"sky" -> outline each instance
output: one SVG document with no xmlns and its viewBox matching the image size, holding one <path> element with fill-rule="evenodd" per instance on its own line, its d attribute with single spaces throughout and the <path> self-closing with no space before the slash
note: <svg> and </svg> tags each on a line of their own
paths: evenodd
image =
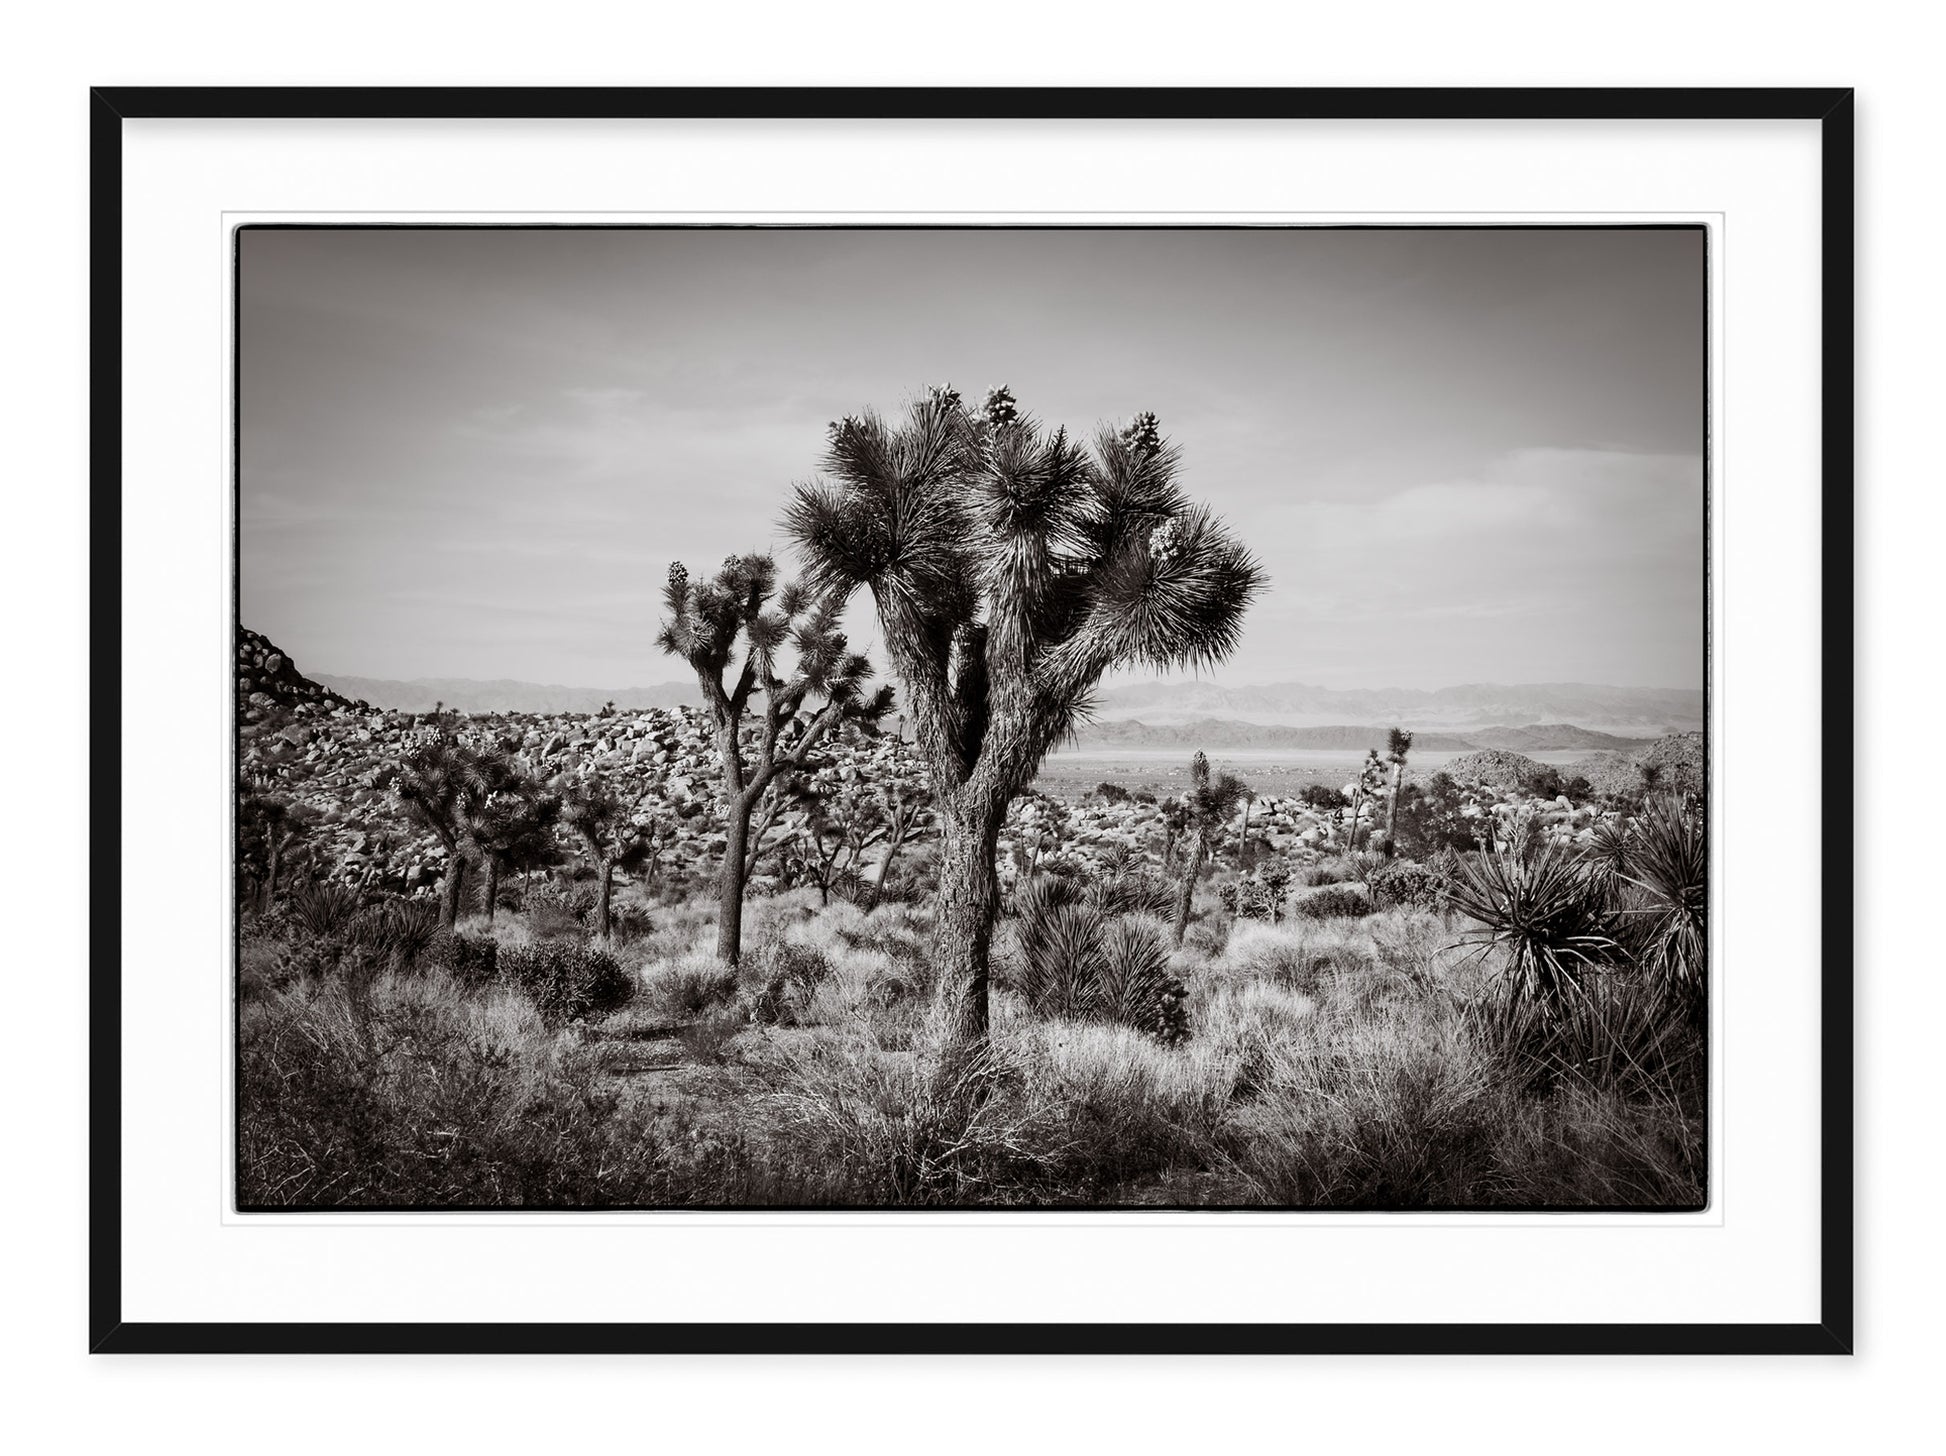
<svg viewBox="0 0 1946 1456">
<path fill-rule="evenodd" d="M 668 562 L 711 571 L 726 555 L 769 549 L 792 565 L 778 521 L 791 484 L 814 477 L 829 421 L 870 407 L 892 414 L 931 383 L 951 382 L 971 400 L 1005 382 L 1030 414 L 1085 430 L 1151 409 L 1183 454 L 1183 485 L 1222 514 L 1258 555 L 1270 580 L 1232 660 L 1207 675 L 1227 684 L 1302 682 L 1340 688 L 1569 681 L 1699 689 L 1703 681 L 1704 246 L 1699 230 L 1231 229 L 244 230 L 239 248 L 240 617 L 283 647 L 304 671 L 383 678 L 473 677 L 613 688 L 677 680 L 686 670 L 653 647 Z M 877 636 L 861 597 L 853 640 L 870 650 Z"/>
</svg>

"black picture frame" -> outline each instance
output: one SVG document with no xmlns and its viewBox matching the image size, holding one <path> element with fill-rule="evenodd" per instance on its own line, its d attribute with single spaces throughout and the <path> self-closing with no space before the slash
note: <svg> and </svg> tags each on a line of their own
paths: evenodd
<svg viewBox="0 0 1946 1456">
<path fill-rule="evenodd" d="M 934 119 L 1815 120 L 1821 132 L 1822 779 L 1848 783 L 1853 763 L 1853 277 L 1855 93 L 1848 88 L 1357 88 L 298 88 L 106 87 L 91 91 L 91 536 L 89 1298 L 89 1347 L 95 1353 L 1476 1354 L 1850 1354 L 1853 1344 L 1853 829 L 1848 815 L 1826 814 L 1821 829 L 1820 1318 L 1791 1324 L 602 1323 L 178 1323 L 125 1321 L 122 1314 L 121 923 L 123 121 L 147 118 L 492 120 L 674 118 Z"/>
</svg>

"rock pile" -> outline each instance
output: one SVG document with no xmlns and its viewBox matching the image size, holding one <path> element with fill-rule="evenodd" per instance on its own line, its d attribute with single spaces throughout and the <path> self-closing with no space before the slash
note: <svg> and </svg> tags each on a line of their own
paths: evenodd
<svg viewBox="0 0 1946 1456">
<path fill-rule="evenodd" d="M 1535 760 L 1513 752 L 1489 749 L 1460 755 L 1447 763 L 1444 771 L 1458 783 L 1471 787 L 1510 791 L 1518 789 L 1543 770 L 1543 765 Z"/>
<path fill-rule="evenodd" d="M 401 893 L 430 893 L 443 872 L 444 850 L 405 816 L 391 788 L 409 753 L 438 732 L 433 715 L 368 708 L 310 682 L 264 637 L 246 631 L 239 640 L 238 711 L 239 775 L 253 790 L 292 803 L 307 826 L 308 852 L 316 871 L 331 878 Z M 713 726 L 701 709 L 683 708 L 620 713 L 532 713 L 448 714 L 448 728 L 459 741 L 510 753 L 526 773 L 543 781 L 600 776 L 624 801 L 636 801 L 636 822 L 660 821 L 671 846 L 657 873 L 681 879 L 713 872 L 725 842 Z M 915 747 L 892 737 L 851 731 L 821 749 L 813 781 L 895 783 L 921 794 L 927 781 Z M 805 812 L 787 808 L 772 823 L 774 834 L 802 825 Z"/>
</svg>

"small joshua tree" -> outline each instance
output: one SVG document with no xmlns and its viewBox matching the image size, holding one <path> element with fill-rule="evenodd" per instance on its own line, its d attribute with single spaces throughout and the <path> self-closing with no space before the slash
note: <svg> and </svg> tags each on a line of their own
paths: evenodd
<svg viewBox="0 0 1946 1456">
<path fill-rule="evenodd" d="M 695 587 L 681 563 L 671 565 L 665 594 L 666 616 L 656 641 L 663 651 L 687 660 L 696 675 L 715 729 L 726 821 L 726 845 L 719 873 L 718 958 L 733 966 L 741 957 L 741 908 L 751 864 L 750 825 L 756 808 L 779 778 L 799 771 L 826 736 L 847 722 L 874 728 L 892 703 L 889 687 L 867 696 L 862 690 L 871 670 L 866 656 L 852 652 L 837 622 L 843 598 L 829 593 L 819 596 L 798 582 L 778 588 L 776 566 L 767 554 L 729 557 L 714 579 Z M 746 737 L 752 695 L 761 693 L 764 703 Z M 796 659 L 786 674 L 779 657 L 788 646 Z"/>
<path fill-rule="evenodd" d="M 393 790 L 408 817 L 433 834 L 445 851 L 445 870 L 441 885 L 439 923 L 442 931 L 451 931 L 456 923 L 468 861 L 466 819 L 489 794 L 495 774 L 481 754 L 450 735 L 440 714 L 438 733 L 414 749 L 402 764 Z"/>
<path fill-rule="evenodd" d="M 1347 849 L 1356 851 L 1359 844 L 1361 818 L 1365 801 L 1374 798 L 1384 785 L 1385 779 L 1384 768 L 1376 749 L 1370 749 L 1351 790 L 1352 800 L 1347 836 Z"/>
<path fill-rule="evenodd" d="M 254 858 L 251 852 L 260 848 L 263 858 L 263 871 L 259 886 L 259 913 L 268 914 L 273 907 L 281 871 L 293 851 L 303 844 L 307 828 L 303 811 L 286 799 L 247 782 L 241 788 L 238 810 L 239 840 L 245 850 L 244 858 Z"/>
<path fill-rule="evenodd" d="M 601 781 L 592 778 L 561 786 L 562 822 L 571 830 L 596 874 L 596 936 L 605 942 L 612 937 L 612 898 L 615 873 L 636 874 L 653 867 L 664 847 L 656 820 L 644 825 L 637 822 L 643 804 L 654 792 L 653 785 L 632 803 L 626 803 Z"/>
<path fill-rule="evenodd" d="M 1396 850 L 1396 828 L 1399 800 L 1408 757 L 1413 741 L 1413 732 L 1394 727 L 1389 730 L 1387 760 L 1391 766 L 1391 779 L 1389 790 L 1384 850 L 1388 856 Z"/>
<path fill-rule="evenodd" d="M 862 906 L 868 911 L 879 902 L 887 875 L 900 850 L 921 828 L 928 816 L 922 797 L 900 783 L 866 780 L 820 777 L 801 781 L 791 789 L 792 803 L 804 813 L 800 855 L 826 904 L 835 885 L 859 886 L 869 852 L 882 845 L 878 876 L 863 893 Z"/>
<path fill-rule="evenodd" d="M 1242 780 L 1227 772 L 1213 778 L 1206 755 L 1198 751 L 1192 760 L 1189 787 L 1183 798 L 1183 822 L 1188 840 L 1182 880 L 1178 893 L 1173 924 L 1174 943 L 1180 947 L 1184 940 L 1196 885 L 1209 858 L 1210 845 L 1249 792 Z"/>
<path fill-rule="evenodd" d="M 469 802 L 461 819 L 462 840 L 472 859 L 483 871 L 483 902 L 489 931 L 495 919 L 501 875 L 548 867 L 560 858 L 552 832 L 561 812 L 561 800 L 500 753 L 481 755 L 487 789 Z"/>
<path fill-rule="evenodd" d="M 986 1043 L 990 939 L 999 904 L 995 846 L 1010 800 L 1031 782 L 1048 750 L 1073 728 L 1105 672 L 1138 663 L 1164 670 L 1222 660 L 1236 647 L 1245 608 L 1263 583 L 1255 560 L 1212 513 L 1190 502 L 1177 481 L 1179 458 L 1149 413 L 1123 429 L 1102 429 L 1090 446 L 1061 428 L 1047 429 L 1023 414 L 1004 386 L 971 411 L 951 387 L 938 387 L 914 404 L 902 424 L 867 413 L 832 425 L 823 481 L 797 488 L 786 521 L 813 581 L 837 593 L 868 589 L 928 767 L 942 829 L 935 942 L 944 1023 L 943 1072 Z"/>
</svg>

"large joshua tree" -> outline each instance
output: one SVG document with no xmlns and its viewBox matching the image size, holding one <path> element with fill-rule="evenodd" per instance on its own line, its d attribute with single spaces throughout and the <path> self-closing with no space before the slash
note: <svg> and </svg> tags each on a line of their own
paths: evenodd
<svg viewBox="0 0 1946 1456">
<path fill-rule="evenodd" d="M 1220 661 L 1235 648 L 1245 608 L 1263 580 L 1251 555 L 1208 510 L 1189 502 L 1177 480 L 1179 457 L 1147 413 L 1124 430 L 1102 428 L 1091 443 L 1023 416 L 1004 386 L 971 411 L 949 386 L 931 390 L 896 424 L 870 413 L 831 426 L 823 480 L 797 488 L 785 521 L 814 583 L 837 594 L 868 588 L 930 775 L 941 831 L 935 946 L 948 1055 L 984 1044 L 988 1018 L 988 952 L 999 900 L 994 853 L 1009 801 L 1032 780 L 1048 750 L 1073 728 L 1104 672 L 1135 663 L 1165 669 Z"/>
<path fill-rule="evenodd" d="M 756 808 L 779 778 L 797 772 L 832 731 L 848 721 L 873 728 L 892 705 L 889 686 L 867 696 L 863 689 L 871 670 L 867 657 L 851 651 L 838 623 L 842 598 L 795 583 L 778 588 L 776 565 L 768 555 L 730 556 L 714 579 L 695 587 L 681 563 L 671 565 L 665 594 L 666 616 L 657 639 L 662 651 L 684 658 L 694 670 L 714 725 L 726 819 L 726 845 L 719 872 L 718 958 L 732 965 L 740 960 L 742 903 L 752 861 L 749 830 Z M 794 660 L 788 672 L 781 665 L 786 647 Z M 753 713 L 752 697 L 761 694 L 762 711 Z"/>
<path fill-rule="evenodd" d="M 1227 772 L 1213 777 L 1205 754 L 1198 752 L 1192 760 L 1189 787 L 1183 798 L 1183 821 L 1188 841 L 1183 875 L 1178 893 L 1173 926 L 1174 944 L 1182 945 L 1190 915 L 1195 887 L 1207 863 L 1211 844 L 1240 804 L 1246 803 L 1250 792 L 1241 780 Z"/>
<path fill-rule="evenodd" d="M 1399 800 L 1408 757 L 1413 741 L 1412 731 L 1394 727 L 1389 730 L 1387 759 L 1391 768 L 1385 836 L 1385 852 L 1390 856 L 1396 849 L 1395 835 Z"/>
</svg>

